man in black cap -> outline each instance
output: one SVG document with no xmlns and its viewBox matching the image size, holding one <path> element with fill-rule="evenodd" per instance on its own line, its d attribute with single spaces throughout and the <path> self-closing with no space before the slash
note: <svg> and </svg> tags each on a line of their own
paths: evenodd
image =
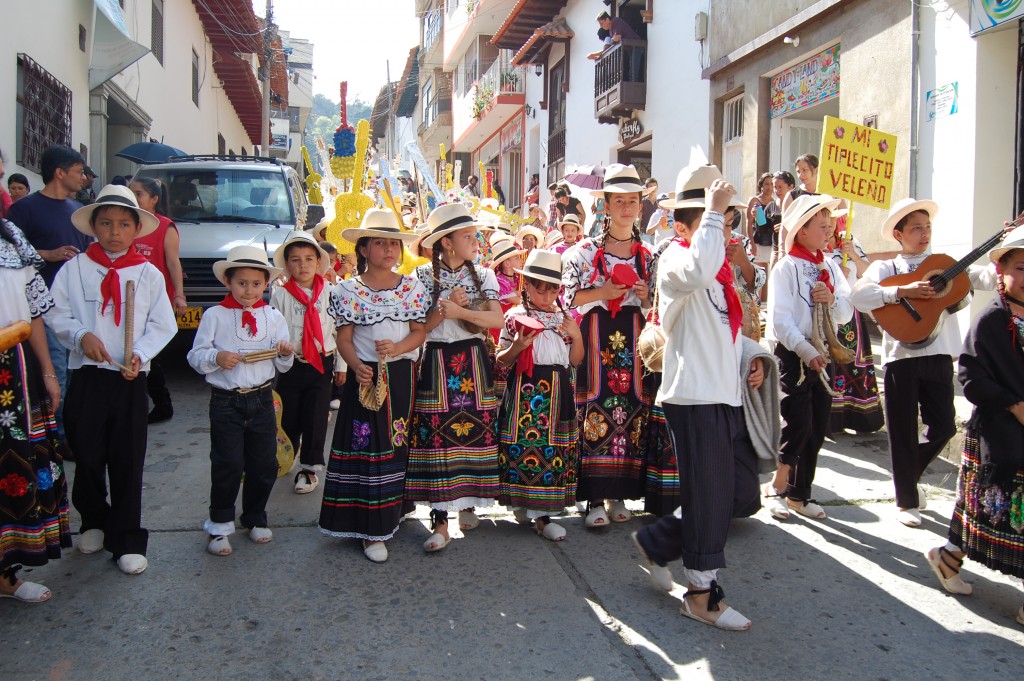
<svg viewBox="0 0 1024 681">
<path fill-rule="evenodd" d="M 82 183 L 81 188 L 76 194 L 74 198 L 83 205 L 90 205 L 95 199 L 95 193 L 93 189 L 93 185 L 96 175 L 92 169 L 86 165 L 82 174 Z"/>
</svg>

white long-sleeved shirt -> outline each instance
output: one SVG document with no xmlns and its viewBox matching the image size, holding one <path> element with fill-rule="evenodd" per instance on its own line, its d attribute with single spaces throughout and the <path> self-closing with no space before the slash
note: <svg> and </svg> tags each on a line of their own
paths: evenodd
<svg viewBox="0 0 1024 681">
<path fill-rule="evenodd" d="M 242 354 L 275 348 L 280 341 L 289 341 L 288 326 L 283 316 L 272 307 L 247 308 L 255 316 L 257 329 L 255 335 L 250 336 L 248 329 L 242 326 L 243 309 L 231 309 L 218 305 L 206 310 L 200 322 L 192 349 L 187 354 L 188 361 L 194 370 L 203 375 L 211 386 L 226 390 L 257 387 L 273 379 L 277 370 L 284 372 L 289 370 L 294 360 L 294 354 L 285 357 L 279 356 L 273 360 L 250 363 L 239 362 L 234 368 L 227 370 L 218 365 L 216 359 L 218 352 L 224 351 Z"/>
<path fill-rule="evenodd" d="M 60 341 L 70 352 L 68 368 L 73 370 L 86 366 L 96 366 L 119 372 L 119 367 L 90 359 L 82 352 L 81 341 L 87 332 L 95 335 L 103 344 L 112 360 L 130 367 L 131 357 L 125 358 L 125 289 L 128 281 L 135 281 L 133 351 L 141 359 L 141 371 L 148 371 L 152 360 L 177 333 L 177 322 L 166 293 L 165 280 L 159 270 L 149 262 L 117 270 L 121 291 L 121 325 L 115 325 L 113 304 L 109 302 L 104 313 L 100 285 L 109 270 L 82 253 L 66 263 L 57 273 L 51 290 L 55 306 L 43 316 L 45 324 L 52 329 Z M 108 254 L 112 261 L 123 254 Z"/>
<path fill-rule="evenodd" d="M 716 277 L 725 260 L 724 214 L 706 210 L 688 249 L 674 242 L 667 247 L 659 259 L 657 278 L 660 320 L 667 337 L 664 353 L 662 382 L 655 400 L 660 404 L 725 404 L 731 406 L 742 406 L 741 335 L 732 336 L 724 285 L 717 282 Z"/>
<path fill-rule="evenodd" d="M 779 343 L 799 356 L 804 363 L 809 363 L 820 354 L 811 343 L 813 305 L 811 301 L 811 290 L 818 279 L 819 271 L 815 263 L 788 255 L 778 261 L 772 271 L 769 286 L 766 337 L 773 348 Z M 831 258 L 826 257 L 823 262 L 829 272 L 834 288 L 834 302 L 830 308 L 834 322 L 839 326 L 849 322 L 853 315 L 853 307 L 850 301 L 850 287 L 845 274 Z"/>
<path fill-rule="evenodd" d="M 301 303 L 283 286 L 276 286 L 271 295 L 270 305 L 283 316 L 287 324 L 296 359 L 300 361 L 307 361 L 302 352 L 303 333 L 306 307 Z M 336 337 L 336 321 L 330 310 L 331 293 L 334 289 L 333 285 L 326 282 L 314 306 L 319 315 L 324 345 L 321 349 L 321 354 L 335 354 L 334 372 L 344 372 L 347 366 L 337 350 Z M 312 296 L 312 289 L 300 287 L 307 296 Z"/>
<path fill-rule="evenodd" d="M 902 254 L 891 260 L 873 261 L 852 290 L 851 301 L 860 312 L 869 313 L 881 306 L 898 302 L 896 286 L 881 286 L 879 282 L 892 276 L 914 272 L 924 259 L 931 255 L 930 251 L 921 254 L 909 256 Z M 941 355 L 956 357 L 960 354 L 962 341 L 958 325 L 943 317 L 940 321 L 939 332 L 933 342 L 922 348 L 911 348 L 892 337 L 883 329 L 882 365 L 905 358 Z M 994 290 L 998 280 L 993 263 L 986 266 L 970 266 L 967 273 L 973 287 L 980 290 Z"/>
</svg>

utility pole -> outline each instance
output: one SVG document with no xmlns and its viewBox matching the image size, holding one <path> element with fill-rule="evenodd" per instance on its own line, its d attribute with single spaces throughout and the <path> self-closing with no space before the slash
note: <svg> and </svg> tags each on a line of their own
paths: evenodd
<svg viewBox="0 0 1024 681">
<path fill-rule="evenodd" d="M 264 60 L 262 71 L 263 96 L 261 118 L 262 118 L 260 148 L 263 156 L 270 157 L 270 124 L 271 66 L 272 55 L 271 44 L 273 34 L 272 13 L 272 0 L 267 0 L 266 5 L 265 27 L 263 34 Z"/>
<path fill-rule="evenodd" d="M 394 129 L 393 125 L 394 115 L 394 108 L 392 99 L 393 95 L 393 90 L 390 78 L 390 69 L 389 60 L 386 60 L 386 78 L 388 97 L 388 114 L 387 127 L 391 133 L 388 136 L 387 154 L 390 160 L 394 159 L 393 146 L 396 142 L 394 139 Z"/>
</svg>

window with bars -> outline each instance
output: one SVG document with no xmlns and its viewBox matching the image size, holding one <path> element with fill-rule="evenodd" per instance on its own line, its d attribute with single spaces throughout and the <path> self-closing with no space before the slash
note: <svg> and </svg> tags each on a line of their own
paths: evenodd
<svg viewBox="0 0 1024 681">
<path fill-rule="evenodd" d="M 727 142 L 743 137 L 743 96 L 741 95 L 724 103 L 723 132 L 723 142 Z"/>
<path fill-rule="evenodd" d="M 153 54 L 161 65 L 164 63 L 164 32 L 163 9 L 163 0 L 153 0 L 151 18 L 151 49 Z"/>
<path fill-rule="evenodd" d="M 48 147 L 57 144 L 69 146 L 71 142 L 72 98 L 71 90 L 25 54 L 18 54 L 17 59 L 16 113 L 16 160 L 18 164 L 37 172 L 41 171 L 41 156 Z"/>
<path fill-rule="evenodd" d="M 199 102 L 199 56 L 193 48 L 192 53 L 192 101 L 198 108 Z"/>
</svg>

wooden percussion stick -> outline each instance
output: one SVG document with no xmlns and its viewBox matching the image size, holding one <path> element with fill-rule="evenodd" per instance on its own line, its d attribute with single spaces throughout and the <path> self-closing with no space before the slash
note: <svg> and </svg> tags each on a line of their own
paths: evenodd
<svg viewBox="0 0 1024 681">
<path fill-rule="evenodd" d="M 124 357 L 123 361 L 129 373 L 134 373 L 133 367 L 134 349 L 134 313 L 135 291 L 135 282 L 130 280 L 125 285 L 124 353 Z"/>
</svg>

